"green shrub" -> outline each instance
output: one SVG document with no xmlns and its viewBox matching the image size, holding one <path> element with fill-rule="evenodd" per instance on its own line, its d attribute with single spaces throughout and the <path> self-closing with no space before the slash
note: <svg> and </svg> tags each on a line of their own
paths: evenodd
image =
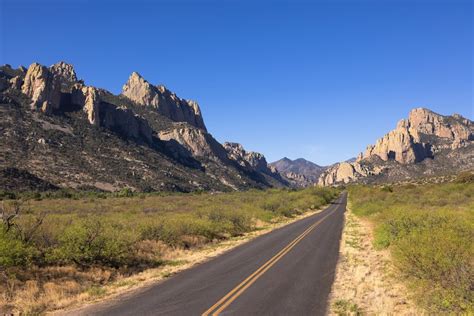
<svg viewBox="0 0 474 316">
<path fill-rule="evenodd" d="M 125 233 L 121 231 L 121 227 L 117 227 L 109 222 L 105 222 L 99 218 L 92 218 L 74 223 L 65 229 L 63 234 L 59 237 L 59 246 L 55 248 L 49 258 L 50 262 L 74 263 L 83 266 L 95 264 L 100 264 L 108 266 L 119 266 L 122 264 L 126 264 L 129 257 L 133 240 L 128 239 Z"/>
<path fill-rule="evenodd" d="M 472 289 L 474 285 L 474 264 L 472 259 L 474 240 L 474 227 L 460 223 L 451 222 L 432 230 L 424 229 L 417 229 L 412 231 L 395 243 L 393 251 L 396 264 L 405 275 L 424 285 L 422 298 L 429 298 L 426 303 L 433 311 L 440 310 L 444 312 L 455 312 L 459 313 L 468 310 L 474 311 L 474 293 Z"/>
<path fill-rule="evenodd" d="M 1 253 L 3 265 L 15 266 L 36 265 L 76 264 L 80 266 L 100 265 L 115 267 L 131 267 L 137 264 L 144 265 L 154 265 L 158 259 L 152 252 L 158 249 L 161 242 L 173 247 L 193 247 L 206 242 L 237 236 L 254 229 L 254 223 L 259 221 L 270 222 L 282 216 L 290 217 L 312 208 L 318 208 L 332 199 L 338 194 L 337 190 L 329 188 L 309 188 L 301 190 L 270 189 L 265 191 L 255 190 L 217 194 L 212 194 L 199 192 L 192 194 L 134 193 L 129 188 L 115 193 L 92 191 L 58 190 L 39 193 L 29 192 L 20 195 L 20 199 L 29 199 L 28 206 L 15 221 L 16 228 L 7 236 L 1 236 L 2 249 L 7 249 Z M 35 226 L 41 213 L 47 215 L 39 227 Z M 144 258 L 149 258 L 151 262 L 143 262 Z"/>
<path fill-rule="evenodd" d="M 145 240 L 158 240 L 163 242 L 171 246 L 178 246 L 180 243 L 180 237 L 187 234 L 187 224 L 183 222 L 171 220 L 163 220 L 152 224 L 146 225 L 143 229 L 141 233 L 141 238 Z"/>
<path fill-rule="evenodd" d="M 130 197 L 134 196 L 134 192 L 129 188 L 123 188 L 114 195 L 117 197 Z"/>
<path fill-rule="evenodd" d="M 17 238 L 14 234 L 10 232 L 6 232 L 3 228 L 0 228 L 0 267 L 6 267 L 17 266 L 24 267 L 30 264 L 32 260 L 36 253 L 34 248 L 26 244 Z"/>
</svg>

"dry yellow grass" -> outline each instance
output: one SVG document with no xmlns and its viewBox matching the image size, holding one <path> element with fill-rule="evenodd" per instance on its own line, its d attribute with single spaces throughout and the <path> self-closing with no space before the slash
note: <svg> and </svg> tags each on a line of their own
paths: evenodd
<svg viewBox="0 0 474 316">
<path fill-rule="evenodd" d="M 329 315 L 357 315 L 361 314 L 376 315 L 420 315 L 421 311 L 416 308 L 407 295 L 406 288 L 393 275 L 393 267 L 390 262 L 390 256 L 388 251 L 376 251 L 372 245 L 373 239 L 372 231 L 374 226 L 368 221 L 358 218 L 348 209 L 345 215 L 345 223 L 340 248 L 340 257 L 337 265 L 335 281 L 332 288 L 329 304 Z"/>
</svg>

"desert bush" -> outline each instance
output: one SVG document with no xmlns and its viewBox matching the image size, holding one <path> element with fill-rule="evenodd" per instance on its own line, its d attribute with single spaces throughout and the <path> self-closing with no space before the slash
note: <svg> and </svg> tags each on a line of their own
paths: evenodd
<svg viewBox="0 0 474 316">
<path fill-rule="evenodd" d="M 472 289 L 474 288 L 474 233 L 474 183 L 446 183 L 445 184 L 405 185 L 392 186 L 392 191 L 385 190 L 369 186 L 354 186 L 349 189 L 349 199 L 352 210 L 356 215 L 367 217 L 375 223 L 374 242 L 376 249 L 389 248 L 393 256 L 394 263 L 398 270 L 415 289 L 419 302 L 432 313 L 474 313 L 474 298 Z"/>
<path fill-rule="evenodd" d="M 187 219 L 181 217 L 178 221 L 176 218 L 170 219 L 159 220 L 152 224 L 146 225 L 143 229 L 141 234 L 141 238 L 145 240 L 152 240 L 161 241 L 170 246 L 180 246 L 181 244 L 180 238 L 185 235 L 189 235 L 192 234 L 192 223 Z"/>
<path fill-rule="evenodd" d="M 36 254 L 35 249 L 16 237 L 12 232 L 6 232 L 5 228 L 0 228 L 0 267 L 10 267 L 14 266 L 21 267 L 25 267 L 29 265 L 32 261 Z"/>
<path fill-rule="evenodd" d="M 474 294 L 472 290 L 474 285 L 474 264 L 472 259 L 474 240 L 474 227 L 461 221 L 451 220 L 447 222 L 441 222 L 439 226 L 432 229 L 422 227 L 412 230 L 394 244 L 393 251 L 396 265 L 404 275 L 414 280 L 415 284 L 424 290 L 420 293 L 420 297 L 432 312 L 454 312 L 459 313 L 474 310 Z"/>
<path fill-rule="evenodd" d="M 59 244 L 57 248 L 53 249 L 48 258 L 49 262 L 54 263 L 58 262 L 64 264 L 74 263 L 80 266 L 86 266 L 94 264 L 98 264 L 108 266 L 118 266 L 126 264 L 130 261 L 130 253 L 134 240 L 129 238 L 120 225 L 115 225 L 98 217 L 94 217 L 85 220 L 76 222 L 65 229 L 59 240 Z"/>
<path fill-rule="evenodd" d="M 208 218 L 212 223 L 222 227 L 222 232 L 228 233 L 232 236 L 237 236 L 249 231 L 253 228 L 251 215 L 246 213 L 245 211 L 241 211 L 237 210 L 233 211 L 229 210 L 224 210 L 214 209 L 209 212 Z"/>
</svg>

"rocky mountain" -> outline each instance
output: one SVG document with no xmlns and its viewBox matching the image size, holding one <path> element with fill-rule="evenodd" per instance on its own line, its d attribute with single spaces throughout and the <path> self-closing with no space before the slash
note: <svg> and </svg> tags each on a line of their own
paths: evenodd
<svg viewBox="0 0 474 316">
<path fill-rule="evenodd" d="M 137 73 L 131 74 L 120 95 L 114 95 L 106 90 L 86 85 L 83 80 L 78 80 L 73 66 L 62 61 L 49 67 L 34 63 L 27 69 L 23 67 L 15 69 L 8 65 L 0 67 L 0 149 L 0 168 L 3 178 L 0 182 L 0 190 L 39 190 L 66 187 L 112 191 L 127 187 L 136 190 L 170 190 L 183 191 L 206 190 L 236 190 L 255 187 L 260 188 L 288 185 L 286 181 L 268 168 L 265 158 L 260 153 L 246 153 L 242 146 L 230 152 L 227 144 L 223 145 L 216 141 L 206 128 L 197 102 L 182 99 L 164 87 L 152 85 Z"/>
<path fill-rule="evenodd" d="M 243 168 L 250 171 L 255 170 L 266 177 L 268 179 L 273 179 L 287 186 L 289 185 L 288 181 L 272 168 L 268 164 L 265 157 L 261 154 L 257 152 L 250 151 L 246 151 L 241 144 L 235 143 L 225 142 L 223 145 L 227 153 L 227 157 L 232 160 L 235 161 Z"/>
<path fill-rule="evenodd" d="M 144 106 L 153 107 L 161 114 L 177 122 L 186 122 L 195 127 L 206 130 L 199 106 L 195 101 L 189 100 L 183 100 L 167 89 L 163 85 L 155 86 L 146 81 L 142 76 L 135 72 L 133 72 L 124 86 L 122 90 L 122 95 L 139 105 Z"/>
<path fill-rule="evenodd" d="M 299 187 L 305 187 L 317 183 L 319 177 L 327 168 L 301 158 L 293 160 L 285 157 L 277 161 L 270 163 L 270 167 L 276 170 L 294 186 Z"/>
<path fill-rule="evenodd" d="M 334 185 L 351 182 L 374 183 L 404 181 L 421 177 L 430 177 L 451 174 L 465 170 L 474 169 L 474 122 L 457 114 L 446 116 L 441 115 L 424 108 L 416 108 L 409 113 L 409 117 L 398 122 L 397 127 L 378 140 L 374 145 L 369 145 L 364 153 L 360 154 L 355 162 L 345 162 L 336 164 L 324 172 L 319 178 L 318 185 Z"/>
</svg>

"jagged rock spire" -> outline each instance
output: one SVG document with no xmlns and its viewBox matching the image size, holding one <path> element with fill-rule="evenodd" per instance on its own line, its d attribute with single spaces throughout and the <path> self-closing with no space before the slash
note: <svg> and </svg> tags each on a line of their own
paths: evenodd
<svg viewBox="0 0 474 316">
<path fill-rule="evenodd" d="M 151 84 L 136 72 L 133 72 L 126 83 L 123 87 L 122 94 L 138 105 L 149 106 L 156 108 L 158 112 L 174 121 L 181 122 L 186 122 L 200 129 L 206 130 L 200 109 L 197 103 L 193 101 L 181 99 L 163 86 L 155 86 Z"/>
</svg>

